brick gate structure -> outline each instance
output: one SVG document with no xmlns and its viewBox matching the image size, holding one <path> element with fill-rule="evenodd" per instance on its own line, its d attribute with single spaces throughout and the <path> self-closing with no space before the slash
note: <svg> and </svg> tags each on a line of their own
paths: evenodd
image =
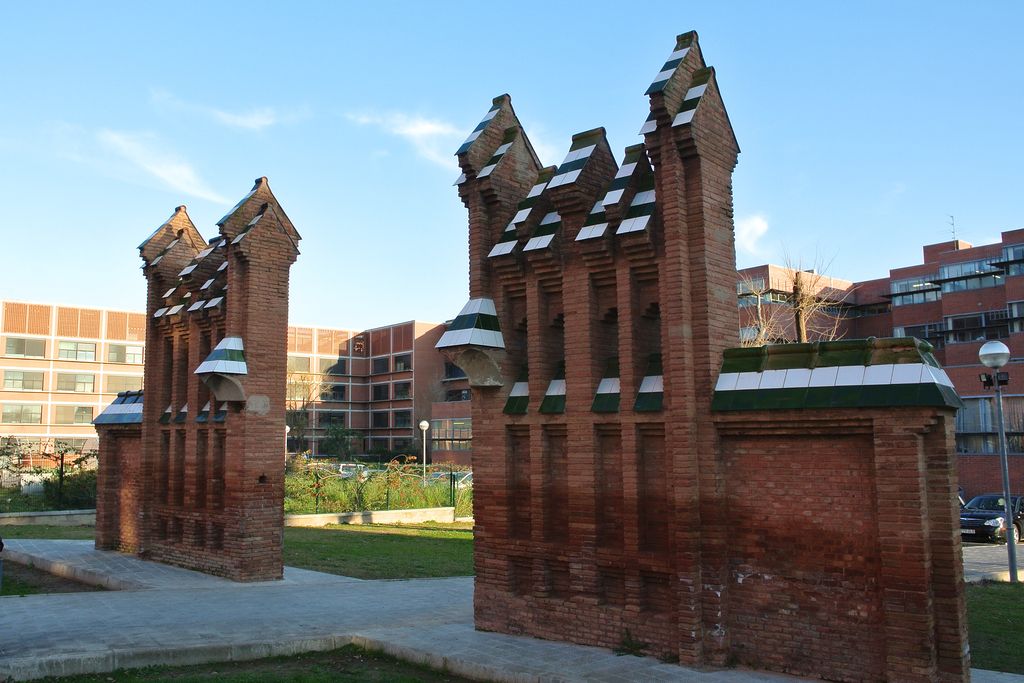
<svg viewBox="0 0 1024 683">
<path fill-rule="evenodd" d="M 299 234 L 271 192 L 266 178 L 259 178 L 250 192 L 218 222 L 219 234 L 205 241 L 182 206 L 140 246 L 148 288 L 144 395 L 124 393 L 95 420 L 100 440 L 96 548 L 122 550 L 155 560 L 244 581 L 279 579 L 282 575 L 282 544 L 286 366 L 289 271 L 298 254 Z"/>
<path fill-rule="evenodd" d="M 463 174 L 456 183 L 469 215 L 470 299 L 438 344 L 474 385 L 473 411 L 476 542 L 475 623 L 481 629 L 628 649 L 695 665 L 746 665 L 842 680 L 963 681 L 968 675 L 951 432 L 957 399 L 926 348 L 871 341 L 840 353 L 835 347 L 780 355 L 724 356 L 738 342 L 731 174 L 739 151 L 715 78 L 693 32 L 681 35 L 647 92 L 651 114 L 642 127 L 643 143 L 626 148 L 618 164 L 601 128 L 576 134 L 562 164 L 543 169 L 506 95 L 499 97 L 457 153 Z M 871 374 L 873 385 L 831 393 L 811 390 L 810 377 L 818 378 Z"/>
</svg>

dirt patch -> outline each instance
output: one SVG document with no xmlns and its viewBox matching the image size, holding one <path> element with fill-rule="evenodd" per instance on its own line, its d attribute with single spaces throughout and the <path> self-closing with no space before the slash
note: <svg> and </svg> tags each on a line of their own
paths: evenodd
<svg viewBox="0 0 1024 683">
<path fill-rule="evenodd" d="M 12 562 L 8 560 L 3 562 L 3 584 L 0 588 L 0 595 L 18 595 L 81 592 L 105 590 L 103 588 L 64 578 L 33 567 Z"/>
</svg>

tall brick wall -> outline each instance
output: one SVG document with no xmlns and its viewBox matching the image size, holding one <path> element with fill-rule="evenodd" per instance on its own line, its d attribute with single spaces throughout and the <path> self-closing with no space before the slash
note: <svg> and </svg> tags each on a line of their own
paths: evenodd
<svg viewBox="0 0 1024 683">
<path fill-rule="evenodd" d="M 245 581 L 274 579 L 282 577 L 283 475 L 289 269 L 297 256 L 299 235 L 270 190 L 266 178 L 260 178 L 251 192 L 218 223 L 219 233 L 208 242 L 201 237 L 182 206 L 140 246 L 148 287 L 144 402 L 139 425 L 142 440 L 136 451 L 115 416 L 107 426 L 99 419 L 101 495 L 98 500 L 98 547 L 129 549 L 147 558 Z M 129 460 L 131 468 L 111 469 Z M 124 526 L 133 517 L 133 530 Z"/>
<path fill-rule="evenodd" d="M 499 98 L 457 154 L 463 174 L 456 183 L 469 215 L 470 299 L 437 346 L 466 372 L 473 390 L 476 545 L 475 621 L 478 628 L 611 647 L 637 647 L 651 655 L 704 666 L 740 661 L 756 666 L 847 680 L 958 680 L 967 674 L 955 519 L 950 410 L 946 385 L 928 384 L 928 409 L 856 410 L 862 389 L 846 412 L 811 404 L 791 415 L 743 412 L 717 392 L 724 350 L 737 342 L 731 175 L 739 151 L 711 69 L 706 67 L 694 32 L 678 37 L 675 49 L 648 90 L 651 108 L 642 145 L 627 148 L 618 165 L 601 128 L 577 134 L 559 167 L 541 168 L 506 94 Z M 877 351 L 839 349 L 831 354 L 900 359 L 924 378 L 926 361 L 916 347 L 896 353 L 883 343 Z M 920 394 L 893 390 L 908 407 Z"/>
</svg>

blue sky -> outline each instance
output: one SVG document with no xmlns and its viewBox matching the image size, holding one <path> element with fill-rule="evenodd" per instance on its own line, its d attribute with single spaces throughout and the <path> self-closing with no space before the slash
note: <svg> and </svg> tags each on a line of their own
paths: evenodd
<svg viewBox="0 0 1024 683">
<path fill-rule="evenodd" d="M 560 163 L 573 133 L 604 125 L 616 153 L 635 141 L 648 110 L 644 91 L 682 31 L 697 29 L 706 59 L 715 69 L 742 150 L 734 181 L 739 266 L 775 261 L 829 262 L 832 275 L 863 280 L 920 260 L 920 245 L 950 239 L 949 215 L 955 216 L 958 236 L 975 244 L 995 241 L 1000 231 L 1024 226 L 1024 44 L 1018 36 L 1024 13 L 1020 3 L 612 3 L 513 3 L 99 3 L 21 3 L 7 6 L 0 32 L 0 199 L 2 203 L 0 297 L 141 310 L 145 293 L 135 246 L 183 202 L 202 233 L 212 235 L 215 221 L 264 174 L 305 240 L 292 276 L 291 321 L 296 324 L 362 328 L 415 318 L 438 321 L 455 316 L 467 298 L 466 215 L 452 184 L 458 175 L 453 153 L 498 95 L 507 91 L 544 163 Z"/>
</svg>

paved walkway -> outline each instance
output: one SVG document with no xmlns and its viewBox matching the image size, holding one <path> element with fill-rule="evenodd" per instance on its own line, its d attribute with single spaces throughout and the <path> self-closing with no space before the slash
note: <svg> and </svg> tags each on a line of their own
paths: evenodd
<svg viewBox="0 0 1024 683">
<path fill-rule="evenodd" d="M 984 580 L 1009 581 L 1007 545 L 964 543 L 963 548 L 964 569 L 965 581 L 972 582 Z M 1024 559 L 1024 546 L 1018 546 L 1017 550 L 1018 558 L 1018 566 Z M 1019 574 L 1020 578 L 1024 578 L 1024 572 Z"/>
<path fill-rule="evenodd" d="M 4 553 L 5 560 L 34 564 L 62 574 L 121 589 L 116 591 L 0 598 L 0 681 L 9 675 L 18 680 L 42 676 L 111 671 L 121 667 L 237 660 L 334 648 L 353 643 L 413 661 L 441 667 L 470 678 L 497 681 L 678 681 L 710 683 L 794 682 L 794 677 L 742 670 L 698 671 L 639 657 L 618 657 L 608 650 L 477 631 L 472 628 L 472 578 L 459 578 L 395 581 L 365 581 L 287 567 L 284 581 L 242 584 L 95 549 L 90 541 L 39 541 L 11 539 Z M 1024 683 L 1024 677 L 973 670 L 974 683 Z"/>
</svg>

